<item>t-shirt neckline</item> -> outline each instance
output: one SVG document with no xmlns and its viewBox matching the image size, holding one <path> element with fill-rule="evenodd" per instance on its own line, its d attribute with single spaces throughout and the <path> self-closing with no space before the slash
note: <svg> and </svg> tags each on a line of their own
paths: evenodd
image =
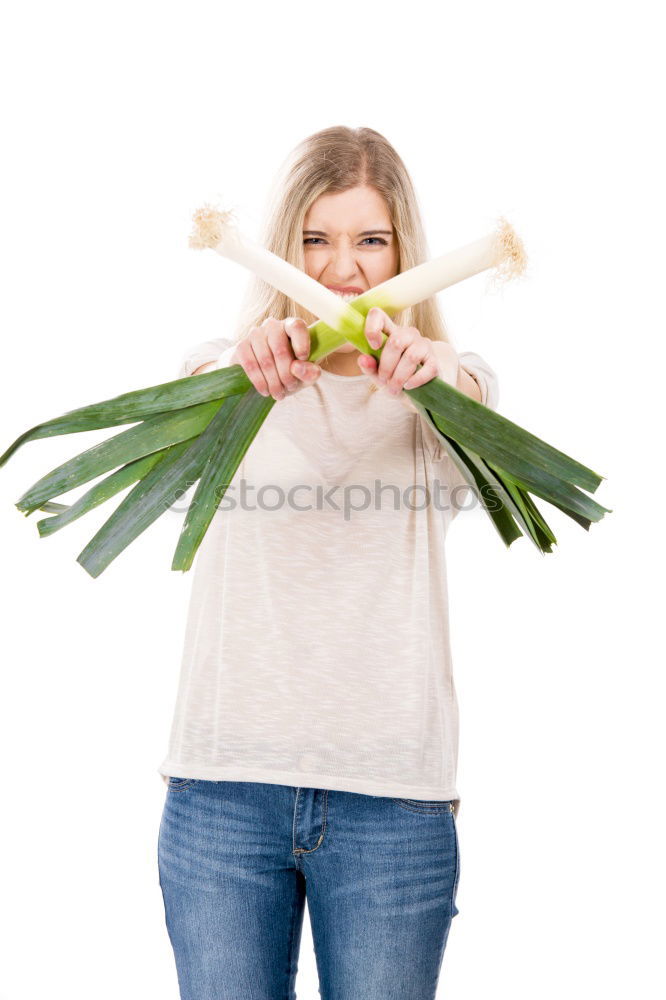
<svg viewBox="0 0 666 1000">
<path fill-rule="evenodd" d="M 326 378 L 348 382 L 359 382 L 362 380 L 367 380 L 369 377 L 363 374 L 355 375 L 343 375 L 331 372 L 321 367 L 321 376 L 325 376 Z"/>
</svg>

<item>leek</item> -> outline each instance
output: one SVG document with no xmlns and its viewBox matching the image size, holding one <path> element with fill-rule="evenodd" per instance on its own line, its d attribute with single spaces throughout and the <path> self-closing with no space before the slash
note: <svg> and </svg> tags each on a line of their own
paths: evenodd
<svg viewBox="0 0 666 1000">
<path fill-rule="evenodd" d="M 258 394 L 239 364 L 135 391 L 77 409 L 35 426 L 17 438 L 0 457 L 1 466 L 28 440 L 130 423 L 137 425 L 91 448 L 44 476 L 24 493 L 15 506 L 27 515 L 38 509 L 53 515 L 38 522 L 40 537 L 48 536 L 131 485 L 136 484 L 80 554 L 77 560 L 92 577 L 98 576 L 143 531 L 174 502 L 178 493 L 199 481 L 183 525 L 171 568 L 188 571 L 217 508 L 243 457 L 275 401 Z M 609 511 L 581 491 L 594 492 L 604 477 L 436 377 L 423 386 L 405 391 L 442 443 L 470 486 L 479 491 L 489 517 L 507 547 L 524 533 L 541 553 L 550 552 L 556 539 L 529 493 L 552 503 L 586 529 Z M 500 281 L 523 274 L 526 256 L 520 241 L 505 219 L 483 238 L 402 273 L 347 302 L 314 279 L 239 233 L 230 214 L 206 205 L 196 213 L 189 245 L 196 249 L 209 248 L 251 270 L 320 319 L 310 325 L 310 361 L 318 361 L 348 340 L 364 353 L 380 358 L 382 347 L 373 350 L 364 335 L 365 319 L 375 305 L 391 316 L 468 277 L 492 269 Z M 53 502 L 53 498 L 114 469 L 70 506 Z"/>
<path fill-rule="evenodd" d="M 437 377 L 422 386 L 405 391 L 446 444 L 449 455 L 454 451 L 470 485 L 476 482 L 479 474 L 478 455 L 486 456 L 486 474 L 504 477 L 500 495 L 540 551 L 549 551 L 555 537 L 533 502 L 525 502 L 527 489 L 555 505 L 586 527 L 609 511 L 577 489 L 577 484 L 594 493 L 604 477 L 471 398 Z M 382 348 L 372 349 L 364 335 L 365 318 L 372 307 L 379 306 L 390 316 L 465 278 L 494 267 L 499 278 L 509 278 L 523 274 L 526 262 L 523 245 L 507 221 L 501 218 L 495 231 L 483 238 L 397 275 L 346 303 L 312 278 L 239 233 L 230 214 L 206 205 L 194 215 L 195 228 L 189 242 L 194 249 L 208 248 L 250 269 L 305 308 L 338 327 L 338 344 L 348 339 L 363 352 L 379 358 Z M 314 361 L 330 350 L 335 330 L 327 326 L 313 346 L 308 360 Z"/>
</svg>

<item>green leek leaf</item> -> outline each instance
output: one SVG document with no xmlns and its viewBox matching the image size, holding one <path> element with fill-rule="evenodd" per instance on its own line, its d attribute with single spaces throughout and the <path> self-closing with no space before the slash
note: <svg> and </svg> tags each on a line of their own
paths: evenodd
<svg viewBox="0 0 666 1000">
<path fill-rule="evenodd" d="M 187 513 L 172 563 L 172 570 L 189 570 L 197 550 L 214 515 L 218 504 L 224 495 L 242 459 L 275 402 L 271 396 L 264 397 L 253 388 L 246 393 L 232 415 L 223 437 L 220 437 L 209 456 Z"/>
<path fill-rule="evenodd" d="M 540 469 L 571 484 L 578 485 L 592 493 L 596 490 L 603 477 L 496 412 L 437 377 L 424 385 L 405 391 L 439 418 L 437 422 L 447 435 L 472 448 L 480 455 L 498 455 L 498 464 L 510 471 L 510 466 L 499 460 L 500 453 L 519 456 L 523 467 Z"/>
<path fill-rule="evenodd" d="M 42 503 L 95 478 L 110 470 L 197 435 L 206 427 L 222 403 L 222 399 L 151 416 L 135 426 L 95 445 L 59 466 L 30 487 L 15 505 L 27 514 L 40 507 Z"/>
<path fill-rule="evenodd" d="M 168 449 L 166 448 L 127 464 L 96 484 L 71 505 L 46 504 L 38 509 L 43 510 L 50 508 L 62 508 L 61 512 L 52 517 L 41 519 L 36 523 L 41 537 L 48 536 L 95 508 L 133 483 L 143 478 L 150 469 L 165 456 Z"/>
<path fill-rule="evenodd" d="M 186 489 L 199 478 L 209 455 L 242 397 L 235 394 L 224 399 L 220 408 L 203 432 L 195 439 L 172 445 L 164 456 L 131 491 L 78 556 L 77 560 L 91 576 L 96 577 L 134 540 L 175 502 L 178 491 Z"/>
<path fill-rule="evenodd" d="M 240 364 L 235 365 L 187 377 L 143 389 L 131 391 L 104 401 L 69 411 L 59 417 L 37 425 L 18 437 L 0 457 L 1 467 L 19 447 L 31 440 L 137 422 L 150 416 L 245 392 L 252 384 Z"/>
</svg>

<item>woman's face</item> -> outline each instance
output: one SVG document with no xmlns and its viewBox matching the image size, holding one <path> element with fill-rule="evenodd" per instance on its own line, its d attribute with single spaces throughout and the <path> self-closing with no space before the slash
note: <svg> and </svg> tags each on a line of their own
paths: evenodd
<svg viewBox="0 0 666 1000">
<path fill-rule="evenodd" d="M 306 214 L 303 232 L 305 271 L 311 277 L 335 291 L 349 291 L 352 298 L 396 275 L 398 267 L 398 246 L 388 208 L 384 198 L 372 187 L 358 186 L 342 192 L 322 195 L 314 202 Z M 356 350 L 353 344 L 347 343 L 338 349 L 343 353 Z"/>
</svg>

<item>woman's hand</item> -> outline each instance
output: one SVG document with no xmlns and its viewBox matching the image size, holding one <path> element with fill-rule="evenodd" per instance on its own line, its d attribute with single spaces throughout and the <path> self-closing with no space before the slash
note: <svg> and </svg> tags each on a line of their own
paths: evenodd
<svg viewBox="0 0 666 1000">
<path fill-rule="evenodd" d="M 366 338 L 373 348 L 380 347 L 383 341 L 382 332 L 388 333 L 378 364 L 373 355 L 361 354 L 358 359 L 359 367 L 378 387 L 386 386 L 389 393 L 398 397 L 403 388 L 410 389 L 423 385 L 437 376 L 456 387 L 459 374 L 458 354 L 449 342 L 441 341 L 435 342 L 421 335 L 415 327 L 398 327 L 383 310 L 373 306 L 366 315 L 365 332 Z"/>
<path fill-rule="evenodd" d="M 241 341 L 229 362 L 230 366 L 239 363 L 256 389 L 264 396 L 272 395 L 276 401 L 314 382 L 322 372 L 320 366 L 306 360 L 311 350 L 309 329 L 303 320 L 291 317 L 283 321 L 268 316 L 259 327 L 253 327 L 249 334 Z"/>
</svg>

